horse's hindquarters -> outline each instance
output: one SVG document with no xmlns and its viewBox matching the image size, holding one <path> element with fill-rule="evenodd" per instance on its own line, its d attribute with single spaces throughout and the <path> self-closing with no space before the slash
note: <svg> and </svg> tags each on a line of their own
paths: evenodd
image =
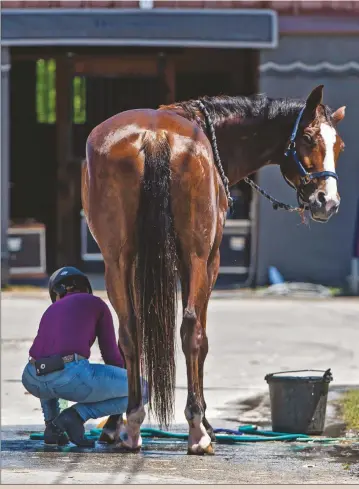
<svg viewBox="0 0 359 489">
<path fill-rule="evenodd" d="M 208 141 L 195 125 L 182 118 L 164 113 L 148 117 L 139 111 L 128 118 L 138 117 L 135 124 L 118 125 L 124 116 L 115 117 L 116 127 L 111 129 L 106 122 L 88 139 L 88 163 L 83 180 L 83 201 L 90 228 L 104 257 L 107 293 L 119 319 L 119 343 L 125 357 L 128 374 L 129 396 L 127 418 L 131 423 L 120 432 L 121 445 L 131 449 L 140 447 L 140 427 L 143 421 L 140 382 L 140 356 L 142 352 L 150 393 L 149 405 L 160 422 L 166 426 L 172 420 L 175 379 L 174 347 L 176 311 L 176 278 L 178 269 L 181 275 L 182 297 L 185 314 L 181 329 L 182 347 L 187 360 L 188 394 L 186 414 L 189 424 L 189 453 L 213 453 L 210 437 L 204 427 L 205 404 L 203 398 L 203 366 L 208 347 L 205 331 L 206 312 L 211 289 L 218 267 L 217 255 L 227 203 L 225 194 L 213 162 L 211 150 Z"/>
</svg>

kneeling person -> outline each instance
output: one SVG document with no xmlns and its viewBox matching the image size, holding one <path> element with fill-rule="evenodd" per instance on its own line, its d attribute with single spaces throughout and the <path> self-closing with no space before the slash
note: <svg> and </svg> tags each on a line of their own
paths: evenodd
<svg viewBox="0 0 359 489">
<path fill-rule="evenodd" d="M 29 352 L 30 357 L 22 375 L 22 383 L 29 393 L 40 399 L 46 426 L 44 436 L 45 443 L 63 445 L 68 443 L 68 438 L 78 446 L 94 446 L 94 442 L 85 438 L 84 424 L 87 420 L 126 413 L 128 398 L 127 372 L 117 344 L 111 312 L 106 304 L 101 298 L 93 296 L 89 280 L 82 272 L 73 267 L 65 267 L 54 272 L 49 281 L 49 291 L 52 303 L 42 316 L 37 335 Z M 104 364 L 93 364 L 89 362 L 90 350 L 97 337 Z M 60 413 L 59 398 L 78 403 Z M 144 391 L 144 403 L 147 396 Z"/>
</svg>

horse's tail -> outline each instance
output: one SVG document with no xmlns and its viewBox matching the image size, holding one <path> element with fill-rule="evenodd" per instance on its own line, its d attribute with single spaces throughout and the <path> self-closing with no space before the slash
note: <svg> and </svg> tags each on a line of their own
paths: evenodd
<svg viewBox="0 0 359 489">
<path fill-rule="evenodd" d="M 138 310 L 142 336 L 142 366 L 148 382 L 148 399 L 149 410 L 153 412 L 161 426 L 168 426 L 173 417 L 174 409 L 175 379 L 175 339 L 177 303 L 177 255 L 170 195 L 171 186 L 170 157 L 170 147 L 166 138 L 163 136 L 157 139 L 147 139 L 143 146 L 145 158 L 144 173 L 141 191 L 137 222 L 137 262 Z"/>
</svg>

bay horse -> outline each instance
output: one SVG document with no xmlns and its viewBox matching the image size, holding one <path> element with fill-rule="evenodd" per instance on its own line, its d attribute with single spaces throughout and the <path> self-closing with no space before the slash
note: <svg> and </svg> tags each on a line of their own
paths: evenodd
<svg viewBox="0 0 359 489">
<path fill-rule="evenodd" d="M 89 228 L 104 257 L 106 287 L 109 299 L 117 314 L 119 322 L 119 347 L 124 356 L 128 375 L 128 397 L 127 424 L 122 423 L 122 416 L 110 416 L 104 428 L 105 438 L 128 450 L 138 450 L 141 446 L 140 427 L 146 417 L 142 398 L 141 378 L 147 378 L 149 407 L 161 425 L 167 427 L 173 418 L 175 383 L 175 335 L 177 278 L 181 285 L 183 317 L 180 333 L 187 369 L 188 396 L 184 413 L 189 425 L 188 454 L 212 454 L 215 437 L 205 415 L 206 407 L 203 391 L 204 364 L 208 351 L 206 324 L 208 302 L 219 271 L 221 239 L 230 202 L 229 187 L 268 164 L 278 164 L 286 182 L 296 190 L 299 203 L 310 211 L 313 220 L 325 222 L 338 211 L 340 200 L 337 188 L 336 163 L 344 145 L 337 131 L 337 125 L 345 116 L 345 106 L 333 111 L 322 103 L 323 84 L 313 90 L 306 100 L 272 99 L 260 94 L 251 98 L 220 96 L 187 101 L 152 109 L 129 110 L 113 116 L 93 129 L 87 140 L 86 159 L 82 169 L 82 201 Z"/>
</svg>

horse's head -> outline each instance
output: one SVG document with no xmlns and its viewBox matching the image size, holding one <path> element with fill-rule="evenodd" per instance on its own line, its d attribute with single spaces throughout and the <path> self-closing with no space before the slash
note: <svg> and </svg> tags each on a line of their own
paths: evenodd
<svg viewBox="0 0 359 489">
<path fill-rule="evenodd" d="M 332 113 L 326 106 L 322 105 L 323 84 L 313 90 L 307 99 L 305 106 L 301 111 L 295 123 L 286 153 L 285 161 L 281 166 L 282 173 L 286 181 L 297 190 L 298 202 L 308 207 L 314 220 L 322 222 L 328 221 L 331 216 L 339 211 L 340 199 L 337 188 L 337 180 L 336 167 L 339 154 L 344 148 L 344 144 L 336 129 L 337 125 L 345 116 L 345 107 L 341 107 Z"/>
</svg>

